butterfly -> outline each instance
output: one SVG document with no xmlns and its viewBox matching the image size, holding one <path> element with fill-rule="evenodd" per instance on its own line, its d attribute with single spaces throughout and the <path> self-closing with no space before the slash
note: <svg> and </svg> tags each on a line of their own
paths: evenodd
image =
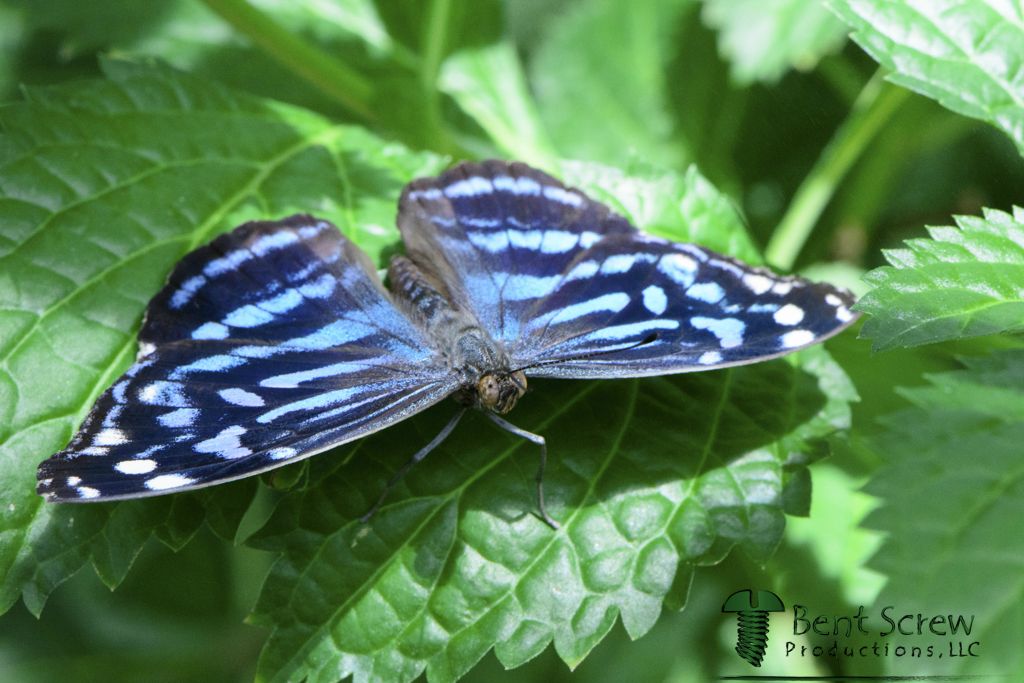
<svg viewBox="0 0 1024 683">
<path fill-rule="evenodd" d="M 331 223 L 306 215 L 242 225 L 183 257 L 148 306 L 140 331 L 137 362 L 99 398 L 69 445 L 38 466 L 38 492 L 51 501 L 99 501 L 141 497 L 198 488 L 260 473 L 376 432 L 453 396 L 461 407 L 440 433 L 399 471 L 386 488 L 449 435 L 467 408 L 479 409 L 500 427 L 538 444 L 541 454 L 536 493 L 541 518 L 556 527 L 545 508 L 542 483 L 547 451 L 543 437 L 520 429 L 503 418 L 527 390 L 527 377 L 582 379 L 625 378 L 717 369 L 772 359 L 826 339 L 853 323 L 852 296 L 844 290 L 752 266 L 691 244 L 675 243 L 641 232 L 603 204 L 520 162 L 462 163 L 437 177 L 414 180 L 401 193 L 397 218 L 406 253 L 390 260 L 386 289 L 369 259 Z"/>
</svg>

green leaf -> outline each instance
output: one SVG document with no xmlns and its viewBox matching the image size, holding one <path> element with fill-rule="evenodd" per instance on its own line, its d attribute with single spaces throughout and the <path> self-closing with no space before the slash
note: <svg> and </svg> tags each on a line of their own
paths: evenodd
<svg viewBox="0 0 1024 683">
<path fill-rule="evenodd" d="M 990 209 L 984 211 L 984 217 L 955 216 L 958 227 L 929 228 L 930 239 L 913 239 L 906 242 L 907 248 L 888 250 L 884 253 L 891 264 L 868 273 L 865 278 L 874 288 L 857 303 L 857 309 L 871 314 L 862 329 L 862 336 L 871 338 L 875 349 L 909 346 L 977 336 L 1024 331 L 1024 209 L 1015 208 L 1013 215 Z"/>
<path fill-rule="evenodd" d="M 666 67 L 673 55 L 675 31 L 693 0 L 654 0 L 624 3 L 614 0 L 594 0 L 574 3 L 550 16 L 528 70 L 544 123 L 563 157 L 619 165 L 637 158 L 668 167 L 683 167 L 687 160 L 685 151 L 673 136 L 674 125 L 667 103 Z"/>
<path fill-rule="evenodd" d="M 174 263 L 187 251 L 247 219 L 311 212 L 332 220 L 376 258 L 396 241 L 395 196 L 408 179 L 440 168 L 435 158 L 410 153 L 354 128 L 335 125 L 301 110 L 242 96 L 170 70 L 113 62 L 103 65 L 109 80 L 27 90 L 26 102 L 0 109 L 0 209 L 5 217 L 0 240 L 0 481 L 7 494 L 0 516 L 0 608 L 7 609 L 20 593 L 31 610 L 39 612 L 50 590 L 90 560 L 108 585 L 117 585 L 151 532 L 175 547 L 185 542 L 203 520 L 207 493 L 149 501 L 84 506 L 48 505 L 34 493 L 35 465 L 64 445 L 94 400 L 134 358 L 136 328 L 149 297 L 157 291 Z M 229 537 L 252 495 L 252 484 L 220 488 L 210 509 L 217 532 Z"/>
<path fill-rule="evenodd" d="M 994 672 L 1015 680 L 1024 674 L 1024 654 L 1019 647 L 1020 625 L 1024 619 L 1024 582 L 1019 563 L 1024 554 L 1024 536 L 1020 532 L 1020 521 L 1024 516 L 1024 462 L 1020 459 L 1024 433 L 1024 351 L 1012 349 L 983 358 L 964 359 L 965 370 L 930 376 L 930 386 L 901 390 L 914 407 L 887 417 L 874 447 L 887 464 L 873 478 L 866 491 L 884 500 L 884 506 L 866 519 L 867 525 L 885 532 L 889 538 L 871 564 L 890 577 L 877 605 L 898 605 L 896 613 L 955 614 L 974 615 L 973 629 L 966 641 L 980 641 L 985 655 L 969 659 L 947 658 L 919 662 L 916 673 L 950 673 L 962 670 L 976 676 Z M 945 650 L 945 637 L 932 640 Z"/>
<path fill-rule="evenodd" d="M 625 165 L 624 170 L 596 164 L 573 162 L 561 162 L 561 174 L 568 183 L 579 187 L 650 232 L 678 242 L 693 242 L 722 253 L 732 255 L 751 263 L 757 263 L 762 260 L 759 252 L 751 240 L 737 209 L 729 197 L 715 189 L 692 164 L 683 175 L 637 161 Z"/>
<path fill-rule="evenodd" d="M 1020 3 L 995 0 L 951 1 L 878 2 L 871 0 L 832 0 L 832 6 L 854 30 L 852 37 L 879 62 L 893 71 L 889 78 L 896 83 L 932 98 L 955 112 L 992 123 L 1012 138 L 1024 154 L 1024 80 L 1020 76 L 1024 55 L 1024 25 Z"/>
<path fill-rule="evenodd" d="M 555 162 L 556 154 L 541 121 L 534 102 L 529 92 L 522 66 L 513 46 L 505 42 L 486 47 L 465 50 L 449 58 L 443 66 L 439 87 L 453 98 L 459 105 L 488 135 L 501 152 L 508 157 L 550 168 Z"/>
<path fill-rule="evenodd" d="M 704 0 L 703 19 L 706 24 L 718 31 L 719 52 L 730 62 L 732 79 L 738 84 L 745 85 L 755 82 L 774 83 L 790 69 L 805 71 L 813 69 L 821 58 L 839 49 L 845 40 L 847 29 L 825 6 L 822 0 Z"/>
<path fill-rule="evenodd" d="M 787 519 L 786 539 L 794 548 L 805 550 L 815 561 L 815 566 L 825 579 L 835 581 L 841 589 L 842 596 L 849 605 L 868 604 L 875 599 L 884 584 L 884 577 L 864 565 L 881 545 L 882 539 L 879 533 L 861 527 L 861 520 L 878 505 L 876 500 L 860 491 L 863 481 L 853 477 L 837 467 L 826 462 L 816 466 L 813 471 L 813 500 L 809 517 Z M 795 592 L 804 589 L 799 582 L 808 578 L 804 568 L 791 566 L 786 561 L 794 558 L 776 556 L 772 563 L 783 577 L 796 575 L 790 584 Z"/>
<path fill-rule="evenodd" d="M 362 442 L 310 461 L 299 487 L 285 494 L 255 542 L 280 554 L 254 617 L 274 629 L 260 664 L 266 678 L 332 679 L 346 670 L 381 679 L 410 679 L 426 668 L 433 680 L 453 680 L 492 648 L 508 667 L 527 661 L 553 641 L 565 662 L 579 663 L 620 616 L 633 638 L 649 630 L 664 605 L 682 606 L 695 566 L 717 562 L 736 545 L 760 563 L 778 544 L 787 511 L 800 509 L 806 463 L 822 455 L 821 437 L 848 424 L 852 389 L 843 373 L 820 347 L 786 360 L 721 372 L 652 380 L 602 383 L 542 382 L 515 420 L 548 436 L 552 455 L 546 485 L 553 514 L 567 523 L 557 535 L 532 516 L 535 450 L 472 415 L 443 448 L 410 475 L 369 526 L 356 523 L 392 472 L 450 416 L 445 405 Z M 246 219 L 310 211 L 332 220 L 376 259 L 393 247 L 395 200 L 406 180 L 438 171 L 439 161 L 291 107 L 243 96 L 167 69 L 112 62 L 104 65 L 108 80 L 28 90 L 26 102 L 0 110 L 0 204 L 8 220 L 0 245 L 0 478 L 12 497 L 0 514 L 3 607 L 20 595 L 35 613 L 55 586 L 90 561 L 108 586 L 121 581 L 145 540 L 154 534 L 171 547 L 181 547 L 205 521 L 224 537 L 234 537 L 256 484 L 250 480 L 187 495 L 106 505 L 45 505 L 33 492 L 35 463 L 62 447 L 99 392 L 124 369 L 134 354 L 135 331 L 145 303 L 183 252 Z M 658 233 L 752 258 L 756 254 L 733 207 L 693 169 L 682 176 L 642 165 L 624 170 L 567 162 L 557 171 Z"/>
<path fill-rule="evenodd" d="M 313 459 L 309 487 L 287 493 L 253 544 L 282 554 L 269 576 L 252 621 L 273 628 L 259 665 L 265 680 L 332 681 L 352 674 L 361 680 L 409 681 L 425 670 L 429 681 L 453 681 L 492 649 L 506 668 L 524 664 L 553 643 L 562 660 L 574 667 L 603 639 L 619 617 L 632 639 L 652 627 L 663 606 L 682 607 L 695 567 L 717 563 L 736 545 L 760 563 L 775 550 L 796 491 L 806 483 L 806 464 L 824 453 L 821 437 L 849 425 L 849 402 L 856 397 L 847 377 L 822 348 L 789 359 L 719 372 L 665 378 L 597 383 L 538 381 L 512 417 L 517 425 L 546 437 L 550 456 L 545 482 L 549 510 L 564 526 L 555 533 L 534 516 L 535 446 L 497 430 L 473 412 L 444 444 L 410 472 L 368 525 L 358 522 L 393 473 L 450 418 L 452 406 L 444 405 L 344 449 L 348 455 Z M 750 248 L 738 217 L 695 171 L 674 183 L 686 193 L 653 207 L 646 201 L 670 187 L 667 173 L 633 177 L 589 164 L 564 164 L 565 178 L 600 196 L 617 191 L 617 207 L 642 226 L 653 216 L 664 220 L 657 231 L 682 239 L 714 235 L 718 244 Z"/>
</svg>

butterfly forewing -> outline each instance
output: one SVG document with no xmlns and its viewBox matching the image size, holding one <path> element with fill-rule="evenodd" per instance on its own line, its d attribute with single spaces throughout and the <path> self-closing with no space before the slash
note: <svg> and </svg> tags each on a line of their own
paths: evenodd
<svg viewBox="0 0 1024 683">
<path fill-rule="evenodd" d="M 534 347 L 517 347 L 512 356 L 525 363 L 544 362 L 530 374 L 573 378 L 653 375 L 729 366 L 759 361 L 786 353 L 833 335 L 852 321 L 850 296 L 827 285 L 812 283 L 801 278 L 779 276 L 691 245 L 677 244 L 639 234 L 606 239 L 585 251 L 547 296 L 537 301 L 525 324 L 526 336 L 533 340 Z"/>
<path fill-rule="evenodd" d="M 246 224 L 183 259 L 149 307 L 140 336 L 140 356 L 136 364 L 101 397 L 68 447 L 41 465 L 39 491 L 51 498 L 72 500 L 133 497 L 208 485 L 258 472 L 373 432 L 412 414 L 449 395 L 457 384 L 431 343 L 395 307 L 361 254 L 331 224 L 300 215 L 280 222 Z"/>
</svg>

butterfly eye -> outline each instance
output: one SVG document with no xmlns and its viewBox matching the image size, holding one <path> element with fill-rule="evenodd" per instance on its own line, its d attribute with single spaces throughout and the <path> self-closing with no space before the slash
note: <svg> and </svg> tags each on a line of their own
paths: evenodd
<svg viewBox="0 0 1024 683">
<path fill-rule="evenodd" d="M 485 374 L 478 381 L 476 387 L 479 402 L 481 407 L 499 414 L 504 414 L 510 411 L 515 405 L 519 397 L 525 393 L 526 379 L 522 372 L 517 372 L 506 374 Z"/>
<path fill-rule="evenodd" d="M 477 381 L 477 391 L 481 405 L 486 408 L 493 410 L 498 404 L 500 397 L 500 385 L 496 376 L 492 374 L 485 374 Z"/>
</svg>

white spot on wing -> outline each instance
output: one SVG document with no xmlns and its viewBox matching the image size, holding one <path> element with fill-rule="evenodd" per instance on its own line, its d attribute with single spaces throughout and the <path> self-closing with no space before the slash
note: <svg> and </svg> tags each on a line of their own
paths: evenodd
<svg viewBox="0 0 1024 683">
<path fill-rule="evenodd" d="M 119 462 L 115 465 L 115 469 L 123 474 L 132 475 L 148 474 L 156 468 L 156 461 L 148 459 L 139 459 L 137 460 L 126 460 Z"/>
<path fill-rule="evenodd" d="M 533 250 L 539 250 L 543 236 L 543 231 L 538 229 L 532 230 L 512 230 L 508 231 L 508 241 L 510 245 L 517 248 Z"/>
<path fill-rule="evenodd" d="M 471 176 L 464 179 L 448 185 L 444 190 L 444 194 L 450 198 L 469 197 L 492 193 L 494 188 L 489 180 L 478 176 Z"/>
<path fill-rule="evenodd" d="M 122 445 L 127 442 L 127 437 L 122 430 L 111 428 L 106 428 L 97 433 L 93 441 L 93 446 L 113 446 Z"/>
<path fill-rule="evenodd" d="M 636 262 L 636 257 L 631 254 L 616 254 L 606 258 L 599 271 L 607 274 L 624 273 L 631 269 Z"/>
<path fill-rule="evenodd" d="M 283 313 L 291 310 L 298 306 L 303 300 L 303 296 L 296 289 L 288 289 L 278 295 L 259 303 L 260 308 L 276 314 Z"/>
<path fill-rule="evenodd" d="M 720 363 L 722 360 L 722 354 L 716 351 L 709 351 L 704 353 L 699 357 L 697 362 L 702 365 L 712 365 Z"/>
<path fill-rule="evenodd" d="M 790 303 L 785 305 L 774 313 L 773 317 L 776 323 L 785 326 L 793 326 L 799 324 L 803 319 L 805 314 L 804 310 L 800 307 Z"/>
<path fill-rule="evenodd" d="M 160 491 L 183 487 L 193 483 L 195 480 L 180 474 L 164 474 L 146 480 L 144 484 L 149 490 Z"/>
<path fill-rule="evenodd" d="M 264 405 L 264 400 L 258 395 L 240 388 L 231 387 L 217 391 L 223 400 L 234 405 L 246 407 L 260 407 Z"/>
<path fill-rule="evenodd" d="M 591 277 L 599 271 L 599 264 L 593 260 L 587 260 L 579 263 L 573 267 L 566 277 L 566 281 L 571 281 L 581 279 L 586 279 Z"/>
<path fill-rule="evenodd" d="M 706 282 L 693 285 L 686 290 L 686 295 L 691 298 L 711 304 L 717 303 L 725 297 L 725 293 L 721 286 L 713 282 Z"/>
<path fill-rule="evenodd" d="M 428 189 L 412 191 L 408 195 L 409 199 L 414 200 L 422 199 L 433 200 L 439 199 L 443 196 L 441 190 L 437 188 L 426 188 Z"/>
<path fill-rule="evenodd" d="M 192 332 L 192 339 L 225 339 L 229 336 L 230 332 L 228 328 L 222 324 L 217 322 L 207 322 Z"/>
<path fill-rule="evenodd" d="M 667 309 L 667 297 L 663 289 L 656 285 L 650 285 L 643 290 L 643 305 L 650 311 L 656 315 L 661 315 Z"/>
<path fill-rule="evenodd" d="M 239 437 L 246 433 L 246 429 L 237 425 L 233 425 L 224 429 L 215 436 L 197 443 L 194 447 L 195 451 L 201 453 L 209 453 L 225 459 L 235 459 L 249 455 L 253 452 L 249 448 L 242 446 Z"/>
<path fill-rule="evenodd" d="M 289 458 L 295 455 L 298 451 L 294 448 L 288 447 L 280 447 L 271 449 L 267 453 L 268 457 L 273 460 L 281 460 Z"/>
<path fill-rule="evenodd" d="M 274 320 L 274 315 L 255 305 L 249 304 L 236 309 L 229 313 L 222 321 L 224 325 L 241 328 L 251 328 L 263 325 Z M 206 324 L 193 333 L 193 338 L 204 338 L 196 336 L 200 330 L 211 324 Z M 216 338 L 226 338 L 228 334 L 225 328 L 223 337 L 213 337 Z"/>
<path fill-rule="evenodd" d="M 810 330 L 798 329 L 783 334 L 780 338 L 780 345 L 784 348 L 793 348 L 806 345 L 810 343 L 814 340 L 815 336 Z"/>
<path fill-rule="evenodd" d="M 330 274 L 324 274 L 315 281 L 304 284 L 299 287 L 299 291 L 302 296 L 308 298 L 327 298 L 334 292 L 337 282 L 334 276 Z"/>
<path fill-rule="evenodd" d="M 205 357 L 186 365 L 176 368 L 170 375 L 170 379 L 175 380 L 179 379 L 193 372 L 217 372 L 239 366 L 246 362 L 244 359 L 224 354 Z"/>
<path fill-rule="evenodd" d="M 469 230 L 466 234 L 469 241 L 475 246 L 488 252 L 493 253 L 503 251 L 508 248 L 509 242 L 509 235 L 504 231 L 483 231 Z"/>
<path fill-rule="evenodd" d="M 737 318 L 728 318 L 718 319 L 698 316 L 691 319 L 690 323 L 694 328 L 707 330 L 717 337 L 722 348 L 733 348 L 742 344 L 746 325 Z"/>
<path fill-rule="evenodd" d="M 510 176 L 496 176 L 493 180 L 493 187 L 501 191 L 517 195 L 538 195 L 541 191 L 541 185 L 533 179 L 525 177 L 514 178 Z"/>
<path fill-rule="evenodd" d="M 853 317 L 852 313 L 849 309 L 844 306 L 839 306 L 836 311 L 835 317 L 841 322 L 846 322 L 850 321 Z"/>
<path fill-rule="evenodd" d="M 755 273 L 747 273 L 742 277 L 742 281 L 755 295 L 761 295 L 769 291 L 772 286 L 772 281 L 769 277 Z"/>
<path fill-rule="evenodd" d="M 221 258 L 212 260 L 204 267 L 203 272 L 207 277 L 215 277 L 223 273 L 236 269 L 238 265 L 249 260 L 253 257 L 252 253 L 247 249 L 241 249 L 230 252 Z M 203 279 L 202 277 L 193 279 L 199 279 Z"/>
<path fill-rule="evenodd" d="M 251 252 L 261 257 L 272 251 L 278 250 L 290 244 L 297 242 L 299 238 L 293 231 L 282 230 L 264 236 L 255 241 L 249 248 Z"/>
<path fill-rule="evenodd" d="M 170 428 L 181 428 L 193 425 L 200 413 L 199 409 L 185 408 L 179 408 L 179 409 L 160 415 L 157 419 L 162 426 Z"/>
<path fill-rule="evenodd" d="M 671 253 L 660 258 L 658 265 L 658 270 L 665 274 L 669 279 L 685 288 L 690 287 L 693 283 L 695 279 L 698 266 L 696 261 L 688 256 L 677 253 Z"/>
<path fill-rule="evenodd" d="M 550 186 L 543 187 L 543 193 L 545 197 L 560 203 L 576 207 L 582 206 L 583 202 L 582 198 L 576 194 L 558 187 Z"/>
<path fill-rule="evenodd" d="M 144 358 L 149 355 L 155 351 L 156 347 L 153 343 L 147 342 L 140 342 L 137 356 L 137 360 Z"/>
<path fill-rule="evenodd" d="M 171 297 L 169 305 L 172 309 L 178 309 L 185 305 L 206 282 L 206 278 L 201 275 L 197 275 L 190 278 L 181 284 L 178 290 L 175 291 Z"/>
<path fill-rule="evenodd" d="M 100 491 L 94 488 L 86 486 L 79 486 L 76 490 L 80 498 L 85 499 L 89 499 L 98 498 L 100 495 Z"/>
<path fill-rule="evenodd" d="M 570 231 L 560 230 L 546 230 L 540 248 L 543 253 L 549 254 L 564 253 L 569 251 L 576 246 L 579 240 L 579 235 Z"/>
</svg>

